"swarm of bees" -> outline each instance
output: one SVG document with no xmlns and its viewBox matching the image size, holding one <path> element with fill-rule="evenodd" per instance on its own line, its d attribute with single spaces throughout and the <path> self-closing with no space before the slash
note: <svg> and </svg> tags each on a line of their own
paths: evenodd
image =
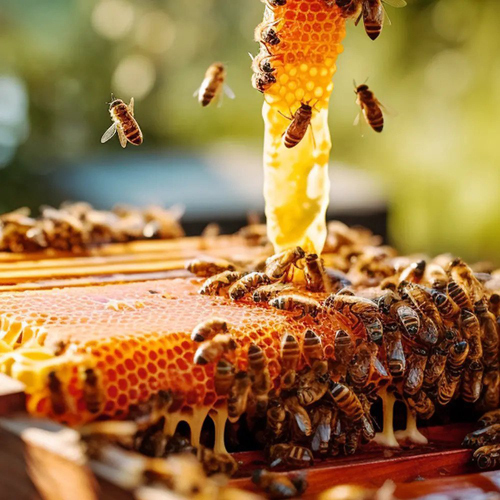
<svg viewBox="0 0 500 500">
<path fill-rule="evenodd" d="M 499 353 L 500 319 L 495 273 L 476 273 L 461 259 L 443 256 L 432 259 L 398 257 L 392 249 L 380 246 L 380 240 L 367 231 L 331 223 L 328 243 L 336 252 L 321 258 L 298 247 L 268 258 L 262 271 L 252 271 L 227 262 L 220 272 L 208 277 L 199 292 L 220 297 L 224 300 L 243 301 L 281 310 L 310 325 L 341 324 L 345 327 L 336 331 L 333 345 L 327 356 L 321 336 L 306 326 L 302 338 L 284 332 L 281 345 L 281 377 L 271 381 L 262 346 L 251 344 L 248 348 L 248 370 L 237 372 L 233 353 L 246 353 L 229 327 L 222 335 L 215 326 L 221 323 L 210 319 L 204 328 L 214 325 L 212 334 L 205 334 L 201 340 L 200 352 L 215 352 L 211 362 L 216 363 L 216 382 L 221 394 L 228 394 L 229 421 L 236 422 L 245 412 L 250 420 L 265 418 L 265 449 L 271 466 L 307 467 L 315 458 L 354 453 L 361 445 L 374 440 L 376 426 L 371 413 L 372 404 L 387 391 L 396 400 L 403 401 L 414 419 L 428 419 L 458 397 L 484 411 L 496 409 L 500 406 L 500 360 Z M 498 411 L 485 416 L 486 427 L 468 437 L 466 444 L 480 446 L 475 456 L 480 467 L 498 465 Z M 197 262 L 198 275 L 207 277 L 203 265 Z M 236 344 L 228 342 L 231 335 Z"/>
<path fill-rule="evenodd" d="M 23 208 L 0 216 L 0 251 L 25 252 L 52 249 L 68 251 L 77 251 L 89 247 L 112 242 L 123 242 L 144 239 L 166 239 L 182 237 L 184 233 L 179 223 L 181 212 L 176 206 L 169 209 L 153 206 L 142 209 L 125 206 L 117 206 L 111 211 L 96 210 L 89 203 L 77 202 L 75 203 L 63 203 L 58 209 L 46 206 L 41 208 L 39 217 L 31 217 L 29 209 Z"/>
</svg>

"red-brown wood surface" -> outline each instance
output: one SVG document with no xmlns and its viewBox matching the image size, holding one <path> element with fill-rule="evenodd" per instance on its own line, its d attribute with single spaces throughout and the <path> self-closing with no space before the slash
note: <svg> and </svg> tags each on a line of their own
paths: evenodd
<svg viewBox="0 0 500 500">
<path fill-rule="evenodd" d="M 20 411 L 24 411 L 25 407 L 25 401 L 26 399 L 24 389 L 24 385 L 20 382 L 0 373 L 0 416 L 7 415 Z"/>
</svg>

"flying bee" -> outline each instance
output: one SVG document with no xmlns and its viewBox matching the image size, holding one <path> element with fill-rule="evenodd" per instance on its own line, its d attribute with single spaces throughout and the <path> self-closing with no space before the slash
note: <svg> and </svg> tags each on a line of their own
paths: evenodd
<svg viewBox="0 0 500 500">
<path fill-rule="evenodd" d="M 270 73 L 262 72 L 260 73 L 253 73 L 252 78 L 252 86 L 261 93 L 265 93 L 276 81 L 276 77 Z"/>
<path fill-rule="evenodd" d="M 362 13 L 356 22 L 356 26 L 362 16 L 363 19 L 365 30 L 371 40 L 375 40 L 380 34 L 382 30 L 384 22 L 385 12 L 383 4 L 383 1 L 394 7 L 400 8 L 406 6 L 406 0 L 362 0 Z"/>
<path fill-rule="evenodd" d="M 225 289 L 235 282 L 242 278 L 245 274 L 244 272 L 232 271 L 224 271 L 224 272 L 214 275 L 207 279 L 202 286 L 199 291 L 200 294 L 205 295 L 220 295 L 221 290 Z"/>
<path fill-rule="evenodd" d="M 281 384 L 282 388 L 287 389 L 291 387 L 294 384 L 296 376 L 296 372 L 300 356 L 300 347 L 296 338 L 291 334 L 285 334 L 282 339 L 281 346 Z"/>
<path fill-rule="evenodd" d="M 270 405 L 267 411 L 267 426 L 269 430 L 272 437 L 278 439 L 283 434 L 286 423 L 286 419 L 287 415 L 286 411 L 284 407 L 279 400 L 273 400 Z"/>
<path fill-rule="evenodd" d="M 281 294 L 269 301 L 269 305 L 280 310 L 292 312 L 299 311 L 300 313 L 296 319 L 300 319 L 309 314 L 314 319 L 320 311 L 321 307 L 320 303 L 316 300 L 307 296 L 299 294 Z"/>
<path fill-rule="evenodd" d="M 96 372 L 93 368 L 86 368 L 83 373 L 83 395 L 88 412 L 96 414 L 100 412 L 101 410 L 103 399 L 102 390 L 99 382 L 99 378 Z"/>
<path fill-rule="evenodd" d="M 113 99 L 109 106 L 109 111 L 113 122 L 103 135 L 101 139 L 101 143 L 104 143 L 108 141 L 118 132 L 119 141 L 122 147 L 125 148 L 128 142 L 137 146 L 142 144 L 143 140 L 143 136 L 138 124 L 134 117 L 134 100 L 132 97 L 128 106 L 120 99 Z"/>
<path fill-rule="evenodd" d="M 398 302 L 391 307 L 391 313 L 395 315 L 399 320 L 403 328 L 407 335 L 410 339 L 416 336 L 420 328 L 420 319 L 418 313 L 408 306 L 403 303 L 405 302 Z"/>
<path fill-rule="evenodd" d="M 316 292 L 323 292 L 332 293 L 332 285 L 324 267 L 323 260 L 316 254 L 307 254 L 305 258 L 305 264 L 304 273 L 306 281 L 306 288 L 311 291 Z"/>
<path fill-rule="evenodd" d="M 248 398 L 251 388 L 251 380 L 247 372 L 241 371 L 236 374 L 232 387 L 231 387 L 229 392 L 227 405 L 228 409 L 228 418 L 231 423 L 235 423 L 246 410 L 247 406 Z"/>
<path fill-rule="evenodd" d="M 354 355 L 355 348 L 352 340 L 350 335 L 346 331 L 342 330 L 338 330 L 335 335 L 334 346 L 334 352 L 337 368 L 337 370 L 340 374 L 344 379 L 349 365 Z"/>
<path fill-rule="evenodd" d="M 313 456 L 311 450 L 305 447 L 292 444 L 286 444 L 283 443 L 272 445 L 269 450 L 270 466 L 275 467 L 279 465 L 286 465 L 286 466 L 302 468 L 311 466 L 313 463 Z"/>
<path fill-rule="evenodd" d="M 331 381 L 330 386 L 329 393 L 338 408 L 345 416 L 348 419 L 355 425 L 358 425 L 364 415 L 364 411 L 360 401 L 354 392 L 346 385 Z"/>
<path fill-rule="evenodd" d="M 500 424 L 494 424 L 492 425 L 475 431 L 468 434 L 464 440 L 462 445 L 469 448 L 478 448 L 483 446 L 496 444 L 500 444 Z"/>
<path fill-rule="evenodd" d="M 484 446 L 475 451 L 473 458 L 477 464 L 480 469 L 497 469 L 500 464 L 500 444 Z"/>
<path fill-rule="evenodd" d="M 465 290 L 454 280 L 450 279 L 447 286 L 447 290 L 448 294 L 455 304 L 461 309 L 466 309 L 472 312 L 473 308 L 472 303 Z"/>
<path fill-rule="evenodd" d="M 223 355 L 235 350 L 237 349 L 237 344 L 231 334 L 217 334 L 213 339 L 202 343 L 195 353 L 194 358 L 194 364 L 203 365 L 218 361 Z"/>
<path fill-rule="evenodd" d="M 281 41 L 279 36 L 275 28 L 281 21 L 281 19 L 279 19 L 270 23 L 266 22 L 259 24 L 256 28 L 254 33 L 254 37 L 255 41 L 264 44 L 265 47 L 278 45 Z"/>
<path fill-rule="evenodd" d="M 408 361 L 408 368 L 404 384 L 404 390 L 406 394 L 414 395 L 419 391 L 423 383 L 428 352 L 424 349 L 419 347 L 414 347 Z"/>
<path fill-rule="evenodd" d="M 446 293 L 443 293 L 434 289 L 433 288 L 430 292 L 433 300 L 440 313 L 443 318 L 452 320 L 451 319 L 455 318 L 460 311 L 460 308 L 450 299 Z"/>
<path fill-rule="evenodd" d="M 462 310 L 461 315 L 461 331 L 464 338 L 469 342 L 469 358 L 476 360 L 482 358 L 483 354 L 483 351 L 481 339 L 481 330 L 479 321 L 475 314 L 467 310 Z"/>
<path fill-rule="evenodd" d="M 235 376 L 234 369 L 234 365 L 224 359 L 220 359 L 217 364 L 214 377 L 214 385 L 216 393 L 220 396 L 227 395 L 230 389 L 233 384 Z"/>
<path fill-rule="evenodd" d="M 426 262 L 424 259 L 419 261 L 415 262 L 405 268 L 401 273 L 399 279 L 401 281 L 416 283 L 420 283 L 423 279 L 426 267 Z"/>
<path fill-rule="evenodd" d="M 55 415 L 61 415 L 65 413 L 67 408 L 65 398 L 63 391 L 62 384 L 60 380 L 55 371 L 51 371 L 48 375 L 48 387 L 49 391 L 52 410 Z"/>
<path fill-rule="evenodd" d="M 204 107 L 208 106 L 214 99 L 220 99 L 224 92 L 229 98 L 234 99 L 235 95 L 225 82 L 227 74 L 225 67 L 222 63 L 217 62 L 210 65 L 206 72 L 201 85 L 195 92 L 193 96 L 198 98 L 199 103 Z"/>
<path fill-rule="evenodd" d="M 466 367 L 464 371 L 462 387 L 462 397 L 465 402 L 473 403 L 478 400 L 481 394 L 484 369 L 482 362 L 478 360 L 472 360 Z"/>
<path fill-rule="evenodd" d="M 478 422 L 480 426 L 485 427 L 497 424 L 500 424 L 500 409 L 495 409 L 484 414 Z"/>
<path fill-rule="evenodd" d="M 453 397 L 458 386 L 463 368 L 465 362 L 469 351 L 469 347 L 466 341 L 458 342 L 451 346 L 448 357 L 444 373 L 439 380 L 438 389 L 438 400 L 441 405 L 445 405 L 449 403 Z"/>
<path fill-rule="evenodd" d="M 341 10 L 343 17 L 355 17 L 361 7 L 361 0 L 335 0 L 335 2 Z M 331 0 L 326 0 L 329 1 Z"/>
<path fill-rule="evenodd" d="M 335 412 L 329 406 L 318 406 L 314 411 L 312 420 L 313 428 L 315 429 L 311 444 L 312 451 L 321 455 L 326 455 L 328 452 L 333 428 L 336 422 L 337 416 Z"/>
<path fill-rule="evenodd" d="M 258 413 L 262 413 L 266 410 L 268 401 L 268 394 L 271 389 L 272 383 L 269 370 L 267 366 L 267 361 L 263 349 L 254 343 L 249 346 L 248 352 L 249 372 L 252 382 L 252 391 L 257 401 Z"/>
<path fill-rule="evenodd" d="M 224 259 L 213 259 L 205 258 L 203 259 L 196 259 L 189 261 L 186 265 L 186 269 L 190 272 L 194 274 L 199 277 L 203 277 L 207 278 L 226 271 L 236 271 L 236 266 L 232 263 Z"/>
<path fill-rule="evenodd" d="M 314 361 L 324 359 L 324 354 L 321 339 L 313 330 L 308 329 L 304 335 L 303 352 L 306 359 L 309 365 L 313 365 Z"/>
<path fill-rule="evenodd" d="M 307 483 L 302 475 L 294 478 L 290 478 L 287 476 L 267 471 L 263 469 L 258 469 L 253 472 L 252 478 L 252 482 L 265 491 L 269 498 L 274 499 L 284 499 L 297 497 L 307 489 Z"/>
<path fill-rule="evenodd" d="M 381 104 L 366 84 L 361 84 L 354 89 L 357 96 L 356 102 L 360 107 L 363 115 L 368 125 L 376 132 L 382 132 L 384 125 L 384 118 Z M 359 115 L 354 123 L 356 124 L 359 119 Z"/>
<path fill-rule="evenodd" d="M 198 324 L 193 330 L 191 335 L 191 339 L 196 342 L 202 342 L 210 340 L 214 338 L 218 334 L 224 334 L 228 332 L 228 325 L 226 321 L 218 318 L 213 318 Z"/>
<path fill-rule="evenodd" d="M 242 277 L 239 281 L 237 281 L 229 288 L 228 293 L 229 297 L 233 300 L 239 300 L 247 294 L 253 292 L 257 288 L 261 286 L 266 285 L 270 283 L 270 279 L 265 273 L 261 272 L 252 272 Z"/>
<path fill-rule="evenodd" d="M 293 113 L 291 117 L 283 116 L 291 121 L 283 135 L 283 143 L 286 148 L 292 148 L 298 145 L 302 140 L 311 124 L 313 109 L 314 108 L 307 103 L 301 103 L 300 107 Z"/>
<path fill-rule="evenodd" d="M 279 295 L 280 293 L 293 290 L 293 285 L 289 283 L 276 282 L 269 285 L 265 285 L 255 290 L 252 297 L 255 302 L 267 302 L 273 298 Z"/>
<path fill-rule="evenodd" d="M 433 402 L 426 393 L 422 389 L 416 395 L 407 397 L 406 402 L 409 408 L 409 410 L 417 414 L 421 419 L 427 420 L 432 417 L 435 412 L 435 406 Z"/>
<path fill-rule="evenodd" d="M 286 411 L 288 412 L 290 416 L 295 428 L 299 432 L 299 437 L 306 436 L 310 436 L 312 432 L 312 426 L 310 418 L 308 413 L 299 402 L 298 397 L 293 396 L 286 399 L 284 403 Z"/>
<path fill-rule="evenodd" d="M 308 406 L 320 400 L 326 392 L 328 388 L 328 375 L 328 362 L 325 360 L 316 360 L 311 369 L 306 369 L 305 373 L 302 373 L 299 379 L 297 390 L 297 396 L 299 403 L 303 406 Z"/>
<path fill-rule="evenodd" d="M 305 251 L 300 247 L 296 247 L 272 256 L 266 261 L 266 267 L 265 272 L 272 281 L 276 281 L 282 279 L 289 270 L 292 265 L 297 265 L 297 262 L 305 257 Z"/>
</svg>

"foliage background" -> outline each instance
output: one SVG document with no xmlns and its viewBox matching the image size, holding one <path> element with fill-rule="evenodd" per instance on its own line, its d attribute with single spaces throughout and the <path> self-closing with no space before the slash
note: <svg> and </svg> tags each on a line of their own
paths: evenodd
<svg viewBox="0 0 500 500">
<path fill-rule="evenodd" d="M 135 96 L 140 123 L 147 140 L 140 154 L 160 154 L 173 150 L 198 154 L 217 143 L 244 143 L 251 151 L 260 152 L 263 128 L 260 115 L 261 96 L 250 87 L 250 53 L 258 50 L 251 36 L 264 8 L 258 0 L 0 0 L 0 211 L 52 202 L 54 196 L 33 179 L 66 169 L 78 162 L 88 163 L 123 154 L 116 140 L 104 147 L 98 140 L 110 123 L 105 104 L 111 90 L 120 96 Z M 488 259 L 500 263 L 500 91 L 500 61 L 498 19 L 498 0 L 410 0 L 406 9 L 388 9 L 392 22 L 374 44 L 364 34 L 362 28 L 350 25 L 338 66 L 330 118 L 335 161 L 379 179 L 384 185 L 389 213 L 390 238 L 402 251 L 438 253 L 448 250 L 473 260 Z M 351 80 L 363 81 L 366 77 L 381 101 L 398 114 L 389 117 L 386 129 L 381 136 L 365 131 L 364 137 L 351 125 L 356 113 Z M 213 59 L 223 60 L 229 67 L 229 83 L 239 98 L 217 109 L 202 110 L 190 96 Z"/>
</svg>

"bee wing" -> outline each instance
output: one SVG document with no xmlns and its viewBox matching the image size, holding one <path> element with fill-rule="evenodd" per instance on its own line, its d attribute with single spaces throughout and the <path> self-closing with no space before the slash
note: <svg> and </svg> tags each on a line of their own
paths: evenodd
<svg viewBox="0 0 500 500">
<path fill-rule="evenodd" d="M 355 127 L 359 125 L 360 124 L 361 110 L 356 116 L 353 123 L 353 127 L 354 125 Z"/>
<path fill-rule="evenodd" d="M 401 8 L 406 6 L 407 4 L 406 0 L 383 0 L 383 2 L 396 8 Z"/>
<path fill-rule="evenodd" d="M 235 95 L 231 88 L 226 84 L 225 83 L 223 89 L 225 94 L 231 99 L 235 99 L 236 96 Z"/>
<path fill-rule="evenodd" d="M 197 88 L 193 94 L 193 97 L 198 97 L 199 95 L 199 91 L 200 93 L 201 86 Z"/>
<path fill-rule="evenodd" d="M 111 139 L 115 134 L 117 130 L 116 124 L 114 122 L 105 132 L 101 138 L 101 143 L 105 143 Z"/>
<path fill-rule="evenodd" d="M 128 107 L 130 112 L 133 117 L 134 113 L 134 98 L 132 97 L 131 99 Z"/>
<path fill-rule="evenodd" d="M 118 135 L 122 148 L 125 148 L 127 144 L 127 140 L 125 135 L 122 129 L 118 127 L 117 126 Z"/>
</svg>

